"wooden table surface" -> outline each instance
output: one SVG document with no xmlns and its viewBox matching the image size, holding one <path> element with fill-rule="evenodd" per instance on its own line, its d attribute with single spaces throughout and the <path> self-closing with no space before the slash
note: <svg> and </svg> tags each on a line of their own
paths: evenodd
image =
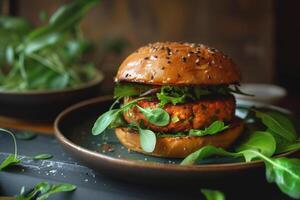
<svg viewBox="0 0 300 200">
<path fill-rule="evenodd" d="M 0 127 L 3 128 L 9 128 L 23 130 L 37 132 L 43 134 L 53 134 L 54 130 L 53 125 L 53 123 L 38 122 L 28 121 L 20 119 L 11 118 L 3 116 L 0 116 Z"/>
</svg>

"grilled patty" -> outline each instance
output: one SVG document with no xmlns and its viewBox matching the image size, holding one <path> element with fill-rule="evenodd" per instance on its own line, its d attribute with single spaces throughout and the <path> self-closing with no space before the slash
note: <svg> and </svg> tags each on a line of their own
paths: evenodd
<svg viewBox="0 0 300 200">
<path fill-rule="evenodd" d="M 231 95 L 215 98 L 208 98 L 193 102 L 175 105 L 169 104 L 166 105 L 162 108 L 169 113 L 171 119 L 169 124 L 166 126 L 157 126 L 149 123 L 144 116 L 137 107 L 130 108 L 124 115 L 125 120 L 129 123 L 133 122 L 142 123 L 150 129 L 156 132 L 167 133 L 175 133 L 187 131 L 191 129 L 202 129 L 209 126 L 214 121 L 218 120 L 226 122 L 230 122 L 233 118 L 235 113 L 235 98 Z M 159 100 L 143 100 L 138 102 L 138 106 L 145 108 L 155 108 L 159 107 Z M 130 101 L 128 98 L 124 103 Z"/>
</svg>

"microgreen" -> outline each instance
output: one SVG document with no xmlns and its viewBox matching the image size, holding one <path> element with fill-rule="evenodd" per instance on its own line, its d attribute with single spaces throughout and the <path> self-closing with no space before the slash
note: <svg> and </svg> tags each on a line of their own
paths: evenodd
<svg viewBox="0 0 300 200">
<path fill-rule="evenodd" d="M 120 115 L 119 114 L 125 110 L 135 105 L 139 101 L 144 99 L 148 99 L 146 97 L 142 97 L 129 102 L 121 107 L 121 108 L 116 109 L 112 109 L 102 114 L 96 121 L 93 126 L 92 130 L 92 134 L 94 135 L 98 135 L 104 132 L 105 129 L 107 128 L 117 120 Z M 118 100 L 119 99 L 115 100 L 118 101 Z"/>
<path fill-rule="evenodd" d="M 184 103 L 187 97 L 188 89 L 187 87 L 176 87 L 166 86 L 162 86 L 160 92 L 156 94 L 156 96 L 160 102 L 160 106 L 162 107 L 168 103 L 173 103 L 171 104 L 175 105 L 179 103 Z"/>
<path fill-rule="evenodd" d="M 208 127 L 203 130 L 190 129 L 189 131 L 189 135 L 192 136 L 198 136 L 213 135 L 220 132 L 225 130 L 229 128 L 229 126 L 227 125 L 225 126 L 224 122 L 220 121 L 216 121 L 214 122 Z"/>
<path fill-rule="evenodd" d="M 159 126 L 164 126 L 168 125 L 170 121 L 170 117 L 169 115 L 164 109 L 160 108 L 143 108 L 139 106 L 136 107 L 142 112 L 142 113 L 148 121 L 152 124 Z"/>
<path fill-rule="evenodd" d="M 142 148 L 145 152 L 153 152 L 155 148 L 156 144 L 156 136 L 154 132 L 150 130 L 146 129 L 141 129 L 143 128 L 138 127 L 139 136 L 140 140 L 140 144 Z"/>
</svg>

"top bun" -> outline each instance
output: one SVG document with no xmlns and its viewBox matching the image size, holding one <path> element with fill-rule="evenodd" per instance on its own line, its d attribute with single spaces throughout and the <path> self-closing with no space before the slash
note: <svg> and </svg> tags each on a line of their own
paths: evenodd
<svg viewBox="0 0 300 200">
<path fill-rule="evenodd" d="M 201 44 L 170 42 L 158 42 L 142 47 L 127 57 L 120 67 L 115 78 L 115 82 L 132 82 L 156 85 L 209 85 L 232 84 L 236 84 L 240 82 L 240 74 L 232 60 L 221 52 L 217 50 Z"/>
</svg>

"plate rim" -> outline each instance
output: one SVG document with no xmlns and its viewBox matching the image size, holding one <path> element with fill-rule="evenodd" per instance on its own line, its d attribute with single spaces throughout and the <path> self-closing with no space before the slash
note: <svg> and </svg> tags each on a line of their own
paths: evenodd
<svg viewBox="0 0 300 200">
<path fill-rule="evenodd" d="M 127 167 L 131 167 L 156 170 L 162 170 L 178 172 L 186 171 L 197 172 L 206 172 L 223 171 L 242 170 L 250 168 L 258 167 L 263 165 L 263 161 L 259 160 L 248 162 L 227 163 L 215 164 L 188 165 L 173 164 L 165 163 L 160 163 L 148 161 L 138 160 L 140 161 L 133 160 L 129 160 L 120 158 L 116 158 L 97 152 L 88 149 L 74 143 L 64 136 L 60 129 L 60 125 L 66 117 L 74 112 L 78 109 L 90 106 L 90 105 L 106 101 L 113 99 L 111 95 L 102 96 L 82 101 L 67 108 L 60 113 L 55 120 L 54 125 L 54 135 L 63 146 L 74 151 L 78 151 L 82 154 L 94 158 L 99 159 L 110 164 L 122 165 Z M 278 157 L 289 156 L 297 152 L 297 150 L 286 152 L 273 157 Z M 280 107 L 274 106 L 277 108 L 284 109 Z"/>
</svg>

